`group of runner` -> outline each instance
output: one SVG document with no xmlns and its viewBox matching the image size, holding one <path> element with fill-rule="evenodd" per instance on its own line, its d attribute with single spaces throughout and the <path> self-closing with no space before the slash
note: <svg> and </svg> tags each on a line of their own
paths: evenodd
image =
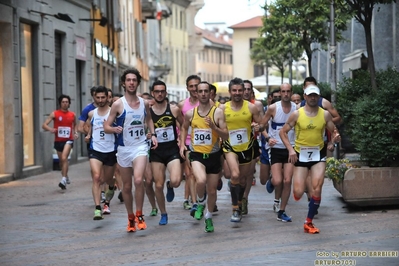
<svg viewBox="0 0 399 266">
<path fill-rule="evenodd" d="M 216 209 L 217 190 L 222 187 L 221 176 L 230 179 L 229 185 L 232 207 L 231 222 L 240 222 L 243 214 L 248 214 L 248 197 L 253 179 L 257 159 L 261 155 L 262 164 L 268 164 L 270 146 L 272 179 L 267 182 L 268 187 L 274 186 L 276 198 L 279 202 L 278 220 L 285 222 L 292 221 L 285 211 L 291 189 L 291 180 L 294 175 L 294 199 L 299 200 L 306 189 L 310 196 L 309 213 L 305 223 L 305 232 L 317 233 L 318 229 L 313 226 L 312 219 L 320 203 L 322 181 L 325 165 L 325 148 L 322 133 L 326 127 L 333 133 L 332 142 L 339 142 L 339 136 L 329 112 L 319 108 L 320 91 L 315 84 L 304 89 L 305 106 L 296 111 L 297 106 L 290 101 L 292 92 L 290 84 L 281 84 L 281 101 L 271 104 L 264 115 L 263 105 L 254 99 L 252 82 L 235 77 L 229 83 L 230 102 L 219 104 L 211 99 L 215 94 L 215 87 L 194 74 L 185 79 L 189 97 L 176 105 L 170 104 L 167 99 L 167 85 L 158 79 L 151 87 L 152 102 L 139 97 L 138 90 L 141 80 L 141 75 L 137 69 L 128 69 L 121 75 L 121 84 L 125 92 L 123 96 L 108 106 L 109 91 L 100 85 L 93 92 L 93 109 L 89 111 L 83 127 L 80 123 L 78 131 L 86 134 L 85 138 L 89 144 L 89 154 L 93 183 L 92 190 L 95 207 L 94 221 L 103 219 L 102 214 L 110 214 L 109 205 L 116 187 L 114 176 L 116 168 L 121 180 L 117 181 L 128 215 L 127 231 L 145 230 L 147 226 L 143 214 L 143 206 L 145 191 L 155 183 L 155 198 L 161 213 L 160 225 L 167 225 L 168 215 L 166 210 L 164 190 L 165 182 L 167 187 L 166 200 L 170 203 L 174 198 L 174 188 L 179 187 L 184 171 L 185 181 L 185 190 L 183 207 L 190 210 L 190 215 L 200 221 L 205 215 L 205 232 L 214 232 L 212 214 Z M 59 119 L 52 113 L 42 127 L 56 134 L 56 143 L 61 142 L 71 146 L 73 139 L 78 137 L 74 121 L 68 130 L 56 123 Z M 102 183 L 108 183 L 103 209 L 100 204 Z M 261 169 L 261 183 L 265 184 L 269 175 L 267 167 Z M 61 166 L 63 178 L 59 185 L 62 189 L 66 189 L 67 173 Z M 136 189 L 134 194 L 136 211 L 133 211 L 133 183 Z M 263 141 L 260 148 L 256 137 L 259 133 Z M 149 162 L 151 166 L 152 174 L 145 174 Z M 310 187 L 305 187 L 308 174 L 310 175 Z M 165 169 L 169 170 L 170 180 L 166 181 Z M 54 119 L 54 130 L 47 126 Z M 71 112 L 66 109 L 61 105 L 61 112 Z M 67 135 L 67 140 L 59 138 Z"/>
</svg>

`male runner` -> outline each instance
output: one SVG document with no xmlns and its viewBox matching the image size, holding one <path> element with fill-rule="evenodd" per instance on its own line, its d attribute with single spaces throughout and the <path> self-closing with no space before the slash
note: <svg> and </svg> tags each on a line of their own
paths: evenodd
<svg viewBox="0 0 399 266">
<path fill-rule="evenodd" d="M 148 146 L 146 142 L 146 137 L 144 124 L 146 123 L 152 135 L 153 149 L 157 148 L 157 140 L 152 120 L 150 115 L 149 104 L 141 98 L 137 96 L 137 90 L 142 78 L 138 70 L 133 68 L 124 71 L 121 77 L 121 82 L 125 92 L 124 96 L 113 103 L 108 119 L 104 124 L 105 133 L 113 133 L 117 134 L 117 160 L 123 184 L 122 194 L 128 215 L 128 221 L 127 232 L 136 232 L 136 224 L 139 230 L 143 230 L 147 228 L 142 211 L 144 199 L 144 190 L 143 177 L 147 162 L 148 150 Z M 133 209 L 132 182 L 133 170 L 134 168 L 134 177 L 136 208 L 136 215 L 134 214 Z M 115 121 L 116 126 L 112 126 Z"/>
<path fill-rule="evenodd" d="M 216 200 L 216 193 L 219 177 L 219 173 L 221 170 L 221 162 L 220 158 L 221 152 L 219 141 L 219 137 L 227 140 L 228 134 L 225 122 L 223 111 L 213 105 L 210 101 L 210 91 L 209 84 L 204 81 L 198 84 L 197 89 L 197 93 L 199 101 L 199 106 L 187 112 L 185 116 L 180 138 L 180 153 L 183 158 L 185 157 L 186 146 L 184 144 L 188 131 L 189 126 L 191 126 L 191 133 L 190 152 L 189 157 L 196 181 L 196 189 L 198 197 L 198 206 L 193 216 L 198 220 L 202 219 L 205 206 L 206 192 L 208 197 L 207 202 L 208 206 L 205 216 L 205 232 L 213 232 L 214 228 L 212 218 L 212 212 L 214 208 Z"/>
<path fill-rule="evenodd" d="M 255 144 L 256 141 L 253 136 L 252 129 L 252 122 L 260 123 L 261 119 L 258 108 L 253 104 L 243 99 L 244 89 L 244 84 L 242 79 L 238 78 L 234 78 L 229 83 L 229 92 L 232 100 L 219 107 L 224 110 L 227 127 L 229 131 L 229 139 L 223 142 L 223 146 L 226 162 L 231 174 L 231 180 L 230 189 L 233 213 L 231 217 L 231 222 L 240 222 L 242 217 L 241 208 L 243 196 L 247 185 L 247 180 L 249 173 L 252 177 L 253 172 L 251 173 L 252 166 L 251 162 L 259 152 L 258 145 Z"/>
<path fill-rule="evenodd" d="M 167 91 L 166 84 L 162 81 L 158 80 L 152 85 L 151 92 L 153 94 L 155 102 L 150 109 L 151 115 L 153 121 L 158 142 L 158 148 L 150 150 L 150 161 L 155 184 L 155 194 L 158 205 L 161 212 L 161 218 L 158 225 L 166 225 L 168 222 L 168 215 L 166 211 L 164 191 L 163 192 L 165 181 L 165 171 L 167 167 L 170 174 L 170 181 L 166 181 L 167 189 L 167 193 L 166 198 L 168 202 L 172 202 L 175 196 L 173 188 L 179 187 L 181 180 L 181 164 L 183 161 L 180 155 L 178 144 L 177 124 L 176 121 L 181 125 L 183 122 L 183 118 L 179 108 L 176 105 L 172 106 L 166 101 Z"/>
<path fill-rule="evenodd" d="M 62 178 L 59 184 L 59 186 L 62 190 L 66 190 L 66 185 L 69 184 L 68 170 L 69 166 L 68 158 L 73 145 L 74 140 L 78 138 L 79 136 L 75 129 L 76 123 L 76 117 L 74 112 L 69 111 L 71 100 L 70 96 L 66 95 L 62 95 L 58 97 L 58 102 L 60 106 L 60 109 L 53 111 L 47 118 L 41 127 L 45 130 L 55 134 L 54 148 L 57 152 L 58 157 L 61 170 Z M 54 121 L 53 128 L 48 126 L 52 120 Z"/>
<path fill-rule="evenodd" d="M 103 219 L 102 214 L 110 214 L 110 202 L 114 194 L 114 188 L 115 182 L 113 178 L 116 162 L 116 153 L 115 134 L 106 134 L 104 131 L 104 122 L 108 118 L 111 107 L 109 107 L 109 91 L 104 86 L 98 86 L 94 93 L 94 98 L 97 108 L 89 112 L 87 124 L 88 132 L 84 140 L 89 143 L 90 147 L 89 152 L 90 164 L 93 184 L 92 185 L 92 192 L 94 203 L 95 203 L 94 220 L 99 220 Z M 104 182 L 108 184 L 110 188 L 106 191 L 103 212 L 100 204 L 101 186 Z"/>
<path fill-rule="evenodd" d="M 331 114 L 317 105 L 320 97 L 320 89 L 312 84 L 305 89 L 304 94 L 306 102 L 305 106 L 293 112 L 279 133 L 281 139 L 289 152 L 288 162 L 295 164 L 293 175 L 294 182 L 293 187 L 293 196 L 295 200 L 299 201 L 305 191 L 306 185 L 306 178 L 310 176 L 312 188 L 312 196 L 308 205 L 309 208 L 306 220 L 304 224 L 304 230 L 306 233 L 315 234 L 321 231 L 313 225 L 313 220 L 321 201 L 322 186 L 324 182 L 324 178 L 326 163 L 326 148 L 323 138 L 324 132 L 326 127 L 333 135 L 331 140 L 336 143 L 340 141 L 340 137 L 338 132 L 335 128 Z M 293 148 L 287 134 L 295 127 L 295 145 Z"/>
</svg>

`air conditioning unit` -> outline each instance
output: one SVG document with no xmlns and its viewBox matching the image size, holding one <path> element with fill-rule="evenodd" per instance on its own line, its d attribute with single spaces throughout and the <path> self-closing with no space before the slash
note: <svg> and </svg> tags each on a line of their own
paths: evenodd
<svg viewBox="0 0 399 266">
<path fill-rule="evenodd" d="M 122 32 L 124 29 L 123 23 L 121 21 L 117 21 L 116 25 L 115 26 L 115 31 L 118 32 Z"/>
</svg>

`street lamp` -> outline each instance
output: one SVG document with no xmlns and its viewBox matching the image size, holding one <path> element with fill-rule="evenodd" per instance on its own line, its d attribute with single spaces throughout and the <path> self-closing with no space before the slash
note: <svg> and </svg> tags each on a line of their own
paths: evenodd
<svg viewBox="0 0 399 266">
<path fill-rule="evenodd" d="M 41 17 L 48 16 L 52 16 L 60 20 L 72 23 L 75 23 L 68 14 L 62 13 L 53 14 L 45 13 L 42 12 L 29 9 L 28 8 L 28 12 L 31 13 L 36 13 L 41 15 Z"/>
</svg>

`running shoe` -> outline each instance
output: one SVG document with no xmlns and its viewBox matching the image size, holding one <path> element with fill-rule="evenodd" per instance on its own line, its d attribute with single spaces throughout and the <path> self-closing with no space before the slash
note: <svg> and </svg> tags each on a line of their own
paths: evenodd
<svg viewBox="0 0 399 266">
<path fill-rule="evenodd" d="M 214 228 L 212 218 L 207 218 L 209 219 L 205 219 L 205 232 L 214 232 Z"/>
<path fill-rule="evenodd" d="M 255 186 L 256 184 L 256 179 L 254 175 L 252 181 L 252 186 Z"/>
<path fill-rule="evenodd" d="M 122 192 L 120 190 L 118 197 L 118 198 L 122 204 L 124 201 L 122 194 Z"/>
<path fill-rule="evenodd" d="M 66 184 L 70 184 L 71 183 L 69 177 L 66 177 Z"/>
<path fill-rule="evenodd" d="M 266 189 L 268 193 L 272 193 L 274 191 L 274 187 L 271 181 L 271 179 L 268 179 L 266 183 Z"/>
<path fill-rule="evenodd" d="M 248 214 L 248 200 L 246 198 L 242 198 L 241 211 L 242 215 L 244 215 Z"/>
<path fill-rule="evenodd" d="M 157 216 L 157 212 L 158 212 L 157 208 L 153 208 L 150 214 L 150 216 Z"/>
<path fill-rule="evenodd" d="M 166 182 L 167 192 L 166 196 L 167 202 L 172 202 L 175 196 L 174 190 L 173 187 L 170 186 L 170 182 L 169 180 Z"/>
<path fill-rule="evenodd" d="M 129 220 L 128 218 L 127 232 L 134 232 L 136 231 L 135 220 Z"/>
<path fill-rule="evenodd" d="M 190 214 L 193 218 L 197 210 L 198 206 L 198 204 L 196 203 L 194 203 L 191 208 L 190 213 Z"/>
<path fill-rule="evenodd" d="M 312 224 L 314 223 L 304 223 L 304 232 L 307 233 L 312 234 L 316 234 L 320 232 L 321 231 Z"/>
<path fill-rule="evenodd" d="M 233 213 L 231 217 L 231 220 L 229 221 L 234 222 L 240 222 L 242 218 L 241 211 L 238 209 L 233 209 Z"/>
<path fill-rule="evenodd" d="M 228 187 L 227 189 L 230 193 L 231 182 L 232 181 L 228 180 Z"/>
<path fill-rule="evenodd" d="M 110 202 L 112 199 L 114 195 L 114 191 L 116 190 L 112 189 L 113 190 L 108 189 L 105 194 L 105 200 L 106 202 Z"/>
<path fill-rule="evenodd" d="M 221 190 L 223 186 L 223 182 L 222 179 L 219 179 L 217 187 L 217 190 L 220 191 Z"/>
<path fill-rule="evenodd" d="M 136 216 L 137 229 L 138 228 L 140 230 L 145 230 L 147 227 L 146 223 L 143 217 L 143 215 L 139 215 L 141 216 Z"/>
<path fill-rule="evenodd" d="M 165 212 L 165 214 L 161 214 L 161 218 L 159 222 L 159 225 L 166 225 L 168 222 L 168 216 Z"/>
<path fill-rule="evenodd" d="M 101 203 L 105 203 L 105 192 L 103 191 L 101 191 Z"/>
<path fill-rule="evenodd" d="M 101 211 L 101 210 L 96 209 L 94 212 L 94 215 L 93 220 L 102 220 L 103 218 Z"/>
<path fill-rule="evenodd" d="M 194 215 L 194 218 L 198 220 L 201 220 L 203 216 L 204 208 L 205 210 L 205 205 L 200 204 L 199 203 L 196 211 Z"/>
<path fill-rule="evenodd" d="M 216 204 L 215 205 L 213 211 L 214 212 L 218 212 L 218 208 Z"/>
<path fill-rule="evenodd" d="M 183 208 L 186 210 L 190 210 L 192 207 L 188 200 L 185 200 L 183 203 Z"/>
<path fill-rule="evenodd" d="M 103 214 L 106 215 L 111 214 L 111 213 L 110 209 L 108 205 L 104 204 L 103 210 Z"/>
<path fill-rule="evenodd" d="M 66 179 L 63 178 L 59 184 L 58 186 L 63 190 L 67 189 L 66 188 Z"/>
<path fill-rule="evenodd" d="M 284 212 L 279 211 L 278 215 L 277 220 L 283 222 L 292 222 L 292 221 L 291 217 L 286 214 L 284 210 Z"/>
<path fill-rule="evenodd" d="M 273 211 L 276 213 L 278 213 L 280 209 L 280 203 L 274 202 L 273 207 Z"/>
</svg>

